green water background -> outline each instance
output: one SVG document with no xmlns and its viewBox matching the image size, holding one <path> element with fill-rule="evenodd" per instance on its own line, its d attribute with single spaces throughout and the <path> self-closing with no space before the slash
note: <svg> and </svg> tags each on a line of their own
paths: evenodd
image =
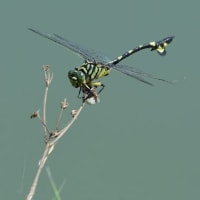
<svg viewBox="0 0 200 200">
<path fill-rule="evenodd" d="M 70 104 L 69 110 L 78 108 L 80 101 L 76 96 L 78 91 L 71 87 L 67 79 L 67 71 L 81 64 L 82 60 L 70 52 L 28 31 L 26 27 L 32 27 L 47 33 L 56 33 L 86 46 L 103 52 L 110 57 L 114 58 L 127 50 L 140 44 L 172 35 L 177 36 L 168 49 L 167 57 L 159 57 L 156 53 L 144 51 L 133 56 L 122 63 L 140 68 L 159 77 L 177 82 L 173 86 L 160 82 L 154 81 L 155 87 L 151 87 L 114 71 L 110 75 L 102 80 L 106 86 L 101 96 L 101 103 L 95 106 L 87 106 L 75 124 L 59 143 L 47 163 L 58 187 L 65 179 L 66 183 L 61 194 L 62 199 L 79 200 L 122 200 L 126 199 L 149 200 L 177 200 L 200 199 L 200 161 L 199 156 L 200 126 L 199 55 L 199 37 L 200 33 L 199 22 L 199 2 L 194 0 L 190 1 L 156 1 L 111 1 L 107 0 L 95 1 L 44 1 L 9 1 L 2 0 L 0 8 L 0 61 L 1 121 L 0 158 L 1 162 L 0 179 L 0 199 L 24 199 L 29 189 L 35 174 L 38 162 L 41 156 L 44 146 L 42 135 L 42 127 L 37 119 L 30 120 L 29 116 L 32 112 L 42 108 L 42 104 L 44 88 L 43 75 L 41 68 L 42 64 L 49 64 L 54 74 L 54 78 L 49 92 L 47 118 L 50 129 L 53 129 L 59 110 L 59 103 L 66 97 Z M 43 170 L 36 193 L 35 199 L 52 199 L 52 193 L 46 172 Z M 65 125 L 71 117 L 67 112 L 61 125 Z"/>
</svg>

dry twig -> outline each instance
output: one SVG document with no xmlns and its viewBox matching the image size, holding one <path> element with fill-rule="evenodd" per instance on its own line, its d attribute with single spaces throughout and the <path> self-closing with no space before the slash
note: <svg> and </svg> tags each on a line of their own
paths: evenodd
<svg viewBox="0 0 200 200">
<path fill-rule="evenodd" d="M 48 158 L 48 157 L 53 150 L 56 144 L 72 125 L 75 121 L 84 107 L 86 103 L 82 103 L 82 104 L 78 110 L 77 109 L 74 115 L 73 115 L 71 120 L 67 123 L 65 127 L 58 131 L 58 127 L 62 117 L 63 111 L 67 108 L 68 104 L 65 98 L 61 105 L 61 110 L 57 121 L 56 124 L 55 130 L 51 132 L 49 130 L 46 123 L 46 111 L 47 99 L 49 87 L 51 83 L 53 78 L 53 74 L 50 69 L 48 65 L 45 66 L 43 66 L 43 68 L 45 79 L 45 88 L 43 106 L 43 118 L 40 117 L 39 111 L 35 112 L 31 115 L 31 119 L 32 118 L 38 117 L 41 121 L 43 126 L 44 134 L 45 146 L 42 158 L 40 159 L 37 171 L 29 192 L 27 196 L 26 195 L 26 200 L 31 200 L 33 197 L 35 193 L 38 183 L 39 178 L 42 170 Z"/>
</svg>

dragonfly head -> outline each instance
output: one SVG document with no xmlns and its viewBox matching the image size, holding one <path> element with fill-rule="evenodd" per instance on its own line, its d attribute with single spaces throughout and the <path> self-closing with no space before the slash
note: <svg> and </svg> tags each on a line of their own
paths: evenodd
<svg viewBox="0 0 200 200">
<path fill-rule="evenodd" d="M 71 70 L 68 72 L 68 76 L 69 80 L 73 87 L 77 88 L 81 86 L 85 81 L 85 75 L 84 73 L 80 71 L 75 69 L 76 70 Z"/>
</svg>

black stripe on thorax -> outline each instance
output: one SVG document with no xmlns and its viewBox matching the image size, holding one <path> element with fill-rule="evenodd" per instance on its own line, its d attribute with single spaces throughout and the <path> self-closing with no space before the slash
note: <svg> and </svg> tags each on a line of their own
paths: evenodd
<svg viewBox="0 0 200 200">
<path fill-rule="evenodd" d="M 87 81 L 91 81 L 98 78 L 99 73 L 101 70 L 101 68 L 100 67 L 96 67 L 98 66 L 94 63 L 86 63 L 84 64 L 77 69 L 82 72 L 83 72 L 87 80 Z"/>
</svg>

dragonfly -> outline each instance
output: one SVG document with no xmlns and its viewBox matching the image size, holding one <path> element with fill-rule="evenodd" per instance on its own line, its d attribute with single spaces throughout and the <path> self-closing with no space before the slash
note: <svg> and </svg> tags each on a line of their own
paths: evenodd
<svg viewBox="0 0 200 200">
<path fill-rule="evenodd" d="M 137 52 L 146 49 L 150 49 L 151 51 L 155 51 L 162 56 L 166 55 L 166 48 L 173 40 L 175 36 L 170 36 L 158 41 L 153 41 L 136 47 L 127 51 L 123 54 L 117 57 L 113 60 L 102 54 L 96 51 L 82 46 L 77 43 L 70 40 L 66 39 L 59 35 L 55 34 L 46 34 L 32 28 L 27 28 L 31 31 L 60 45 L 70 50 L 85 60 L 79 67 L 76 67 L 68 72 L 68 77 L 70 82 L 72 86 L 79 89 L 78 97 L 83 99 L 83 101 L 90 99 L 92 99 L 92 104 L 99 101 L 98 94 L 103 90 L 105 86 L 99 79 L 106 76 L 110 74 L 111 69 L 113 69 L 127 75 L 140 81 L 146 84 L 153 86 L 153 83 L 146 80 L 145 78 L 155 79 L 164 82 L 171 83 L 170 81 L 160 78 L 156 77 L 137 68 L 119 64 L 123 60 Z M 79 95 L 82 94 L 82 97 Z"/>
</svg>

